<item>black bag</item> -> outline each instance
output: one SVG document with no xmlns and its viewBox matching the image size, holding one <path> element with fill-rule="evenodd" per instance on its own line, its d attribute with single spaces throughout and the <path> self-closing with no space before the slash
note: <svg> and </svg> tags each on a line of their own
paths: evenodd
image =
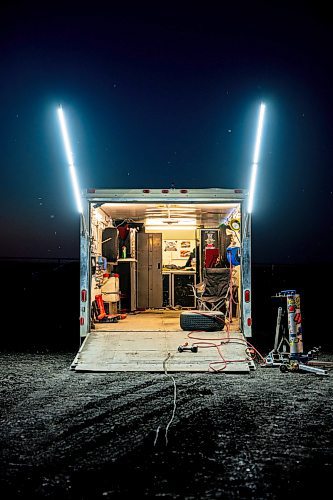
<svg viewBox="0 0 333 500">
<path fill-rule="evenodd" d="M 110 227 L 103 230 L 102 237 L 102 253 L 103 257 L 105 257 L 108 262 L 117 262 L 119 253 L 118 230 L 114 227 Z"/>
</svg>

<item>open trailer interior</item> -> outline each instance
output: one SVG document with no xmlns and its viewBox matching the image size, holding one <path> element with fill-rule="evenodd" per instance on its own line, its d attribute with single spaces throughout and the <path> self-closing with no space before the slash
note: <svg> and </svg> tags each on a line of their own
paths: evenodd
<svg viewBox="0 0 333 500">
<path fill-rule="evenodd" d="M 251 337 L 251 322 L 250 231 L 249 222 L 244 220 L 244 200 L 247 194 L 241 190 L 208 189 L 204 190 L 147 190 L 88 190 L 85 194 L 85 209 L 81 229 L 81 310 L 80 325 L 81 347 L 71 367 L 78 371 L 165 371 L 167 365 L 168 371 L 198 371 L 217 370 L 247 372 L 253 367 L 247 352 L 246 337 Z"/>
</svg>

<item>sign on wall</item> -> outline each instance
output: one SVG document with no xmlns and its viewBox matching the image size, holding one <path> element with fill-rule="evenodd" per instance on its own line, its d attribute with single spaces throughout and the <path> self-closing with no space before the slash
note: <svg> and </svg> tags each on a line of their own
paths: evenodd
<svg viewBox="0 0 333 500">
<path fill-rule="evenodd" d="M 166 258 L 162 260 L 168 260 L 189 259 L 191 251 L 195 248 L 195 240 L 185 239 L 187 240 L 163 240 L 163 256 Z"/>
</svg>

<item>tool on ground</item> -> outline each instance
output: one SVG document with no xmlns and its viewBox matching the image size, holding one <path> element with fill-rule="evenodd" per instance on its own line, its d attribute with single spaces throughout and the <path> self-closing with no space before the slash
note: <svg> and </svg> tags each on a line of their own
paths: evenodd
<svg viewBox="0 0 333 500">
<path fill-rule="evenodd" d="M 328 371 L 325 369 L 312 366 L 306 363 L 299 362 L 295 360 L 290 360 L 290 362 L 281 364 L 280 367 L 280 371 L 284 373 L 289 372 L 296 372 L 300 371 L 311 372 L 317 375 L 321 375 L 326 376 L 328 375 Z"/>
<path fill-rule="evenodd" d="M 183 344 L 185 345 L 180 345 L 178 348 L 178 352 L 190 351 L 194 353 L 198 352 L 198 346 L 189 346 L 188 343 Z"/>
<path fill-rule="evenodd" d="M 274 347 L 266 357 L 265 367 L 280 367 L 280 371 L 284 373 L 289 372 L 295 372 L 302 371 L 315 373 L 317 375 L 328 375 L 326 368 L 319 368 L 319 362 L 314 364 L 312 360 L 318 356 L 320 350 L 319 346 L 314 348 L 305 355 L 303 349 L 302 322 L 300 303 L 300 295 L 296 293 L 296 290 L 283 290 L 276 295 L 276 297 L 286 297 L 286 309 L 288 317 L 288 331 L 289 333 L 288 340 L 284 334 L 284 328 L 280 323 L 284 313 L 282 306 L 278 308 Z M 282 335 L 280 339 L 280 330 L 282 330 Z M 289 353 L 287 350 L 287 345 L 289 348 Z"/>
<path fill-rule="evenodd" d="M 266 357 L 266 366 L 278 367 L 287 360 L 289 359 L 289 352 L 286 350 L 290 348 L 289 342 L 285 335 L 284 328 L 285 327 L 281 327 L 281 321 L 283 314 L 283 308 L 279 306 L 278 310 L 276 326 L 275 340 L 273 350 L 270 351 Z M 280 331 L 282 328 L 282 334 L 280 339 Z"/>
</svg>

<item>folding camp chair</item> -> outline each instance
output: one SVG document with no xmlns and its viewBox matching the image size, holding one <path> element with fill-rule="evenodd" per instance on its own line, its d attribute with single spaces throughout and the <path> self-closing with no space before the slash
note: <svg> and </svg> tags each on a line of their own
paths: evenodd
<svg viewBox="0 0 333 500">
<path fill-rule="evenodd" d="M 228 303 L 230 280 L 230 270 L 227 268 L 208 268 L 204 270 L 203 281 L 196 285 L 191 285 L 195 296 L 198 310 L 215 311 L 221 311 L 225 312 L 228 308 L 229 302 Z"/>
</svg>

